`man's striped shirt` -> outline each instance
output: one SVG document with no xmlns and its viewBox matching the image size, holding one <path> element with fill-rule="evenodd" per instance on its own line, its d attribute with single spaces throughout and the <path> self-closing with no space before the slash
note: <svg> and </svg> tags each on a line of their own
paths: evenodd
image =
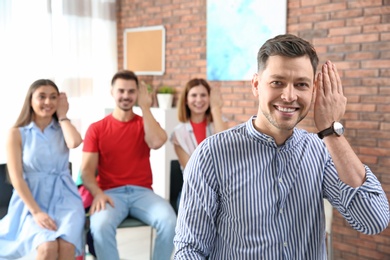
<svg viewBox="0 0 390 260">
<path fill-rule="evenodd" d="M 207 256 L 211 259 L 257 260 L 262 259 L 326 259 L 325 232 L 325 220 L 323 198 L 328 199 L 351 225 L 355 229 L 366 234 L 376 234 L 386 228 L 389 222 L 389 205 L 385 194 L 378 180 L 366 165 L 366 180 L 362 186 L 354 189 L 340 181 L 333 163 L 324 143 L 316 135 L 296 128 L 290 138 L 281 146 L 277 146 L 272 138 L 255 130 L 252 118 L 245 123 L 210 137 L 200 144 L 190 159 L 184 173 L 184 184 L 174 242 L 176 247 L 175 259 L 203 259 Z"/>
</svg>

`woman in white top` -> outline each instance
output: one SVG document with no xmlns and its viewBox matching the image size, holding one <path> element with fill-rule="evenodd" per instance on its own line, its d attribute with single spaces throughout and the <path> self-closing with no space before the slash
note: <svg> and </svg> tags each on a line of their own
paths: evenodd
<svg viewBox="0 0 390 260">
<path fill-rule="evenodd" d="M 207 137 L 211 135 L 227 129 L 227 125 L 222 117 L 221 108 L 223 103 L 218 89 L 212 89 L 206 80 L 195 78 L 189 81 L 181 92 L 178 103 L 178 120 L 181 122 L 175 127 L 171 136 L 170 141 L 174 144 L 174 148 L 182 169 L 184 169 L 191 155 L 197 146 Z"/>
</svg>

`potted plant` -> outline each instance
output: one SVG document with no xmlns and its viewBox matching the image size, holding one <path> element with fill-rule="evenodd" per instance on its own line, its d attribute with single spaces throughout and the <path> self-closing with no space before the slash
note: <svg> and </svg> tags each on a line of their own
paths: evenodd
<svg viewBox="0 0 390 260">
<path fill-rule="evenodd" d="M 157 89 L 157 98 L 158 104 L 160 108 L 167 109 L 172 107 L 173 97 L 175 90 L 173 87 L 164 85 L 165 86 L 162 86 Z"/>
</svg>

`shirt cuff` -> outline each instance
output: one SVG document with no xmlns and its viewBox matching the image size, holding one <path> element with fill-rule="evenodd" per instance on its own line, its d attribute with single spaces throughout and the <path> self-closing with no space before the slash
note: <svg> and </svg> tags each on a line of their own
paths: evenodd
<svg viewBox="0 0 390 260">
<path fill-rule="evenodd" d="M 354 188 L 346 184 L 339 179 L 338 183 L 340 191 L 340 201 L 343 208 L 347 209 L 352 200 L 358 195 L 361 199 L 368 199 L 370 194 L 375 194 L 377 195 L 383 193 L 383 190 L 379 181 L 376 177 L 366 165 L 364 165 L 366 174 L 366 178 L 364 182 L 360 187 Z"/>
</svg>

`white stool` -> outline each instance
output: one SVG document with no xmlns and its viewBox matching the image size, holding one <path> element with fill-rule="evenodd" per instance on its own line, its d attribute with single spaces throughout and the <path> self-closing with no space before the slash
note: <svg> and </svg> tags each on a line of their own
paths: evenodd
<svg viewBox="0 0 390 260">
<path fill-rule="evenodd" d="M 332 226 L 333 212 L 333 208 L 332 206 L 327 199 L 324 199 L 325 216 L 326 220 L 326 226 L 327 244 L 327 248 L 328 260 L 333 260 L 332 243 Z"/>
</svg>

